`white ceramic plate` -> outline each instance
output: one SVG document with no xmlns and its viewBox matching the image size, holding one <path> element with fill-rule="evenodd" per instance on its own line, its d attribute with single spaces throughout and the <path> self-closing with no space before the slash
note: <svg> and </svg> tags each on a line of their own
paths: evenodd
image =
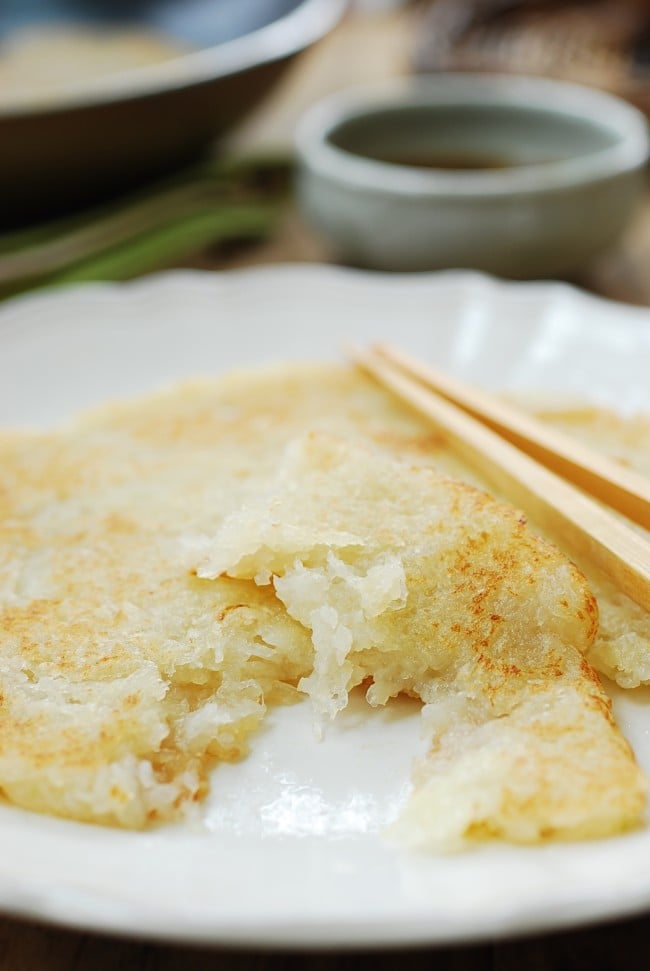
<svg viewBox="0 0 650 971">
<path fill-rule="evenodd" d="M 139 834 L 77 824 L 0 806 L 0 909 L 66 924 L 156 937 L 257 946 L 365 946 L 475 940 L 628 913 L 650 906 L 650 829 L 611 840 L 528 849 L 497 845 L 448 857 L 409 854 L 384 843 L 380 832 L 405 796 L 410 764 L 420 745 L 417 706 L 407 703 L 373 713 L 358 701 L 339 718 L 320 745 L 313 740 L 306 705 L 273 712 L 246 762 L 217 769 L 201 821 Z M 275 359 L 336 358 L 343 341 L 389 338 L 484 386 L 592 399 L 625 410 L 650 409 L 650 313 L 599 301 L 557 284 L 511 285 L 464 273 L 406 277 L 361 274 L 329 268 L 287 267 L 221 275 L 169 274 L 130 285 L 94 285 L 20 299 L 0 311 L 0 424 L 51 424 L 85 406 L 111 397 L 149 390 L 183 376 Z M 616 713 L 646 770 L 650 771 L 650 691 L 615 694 Z"/>
</svg>

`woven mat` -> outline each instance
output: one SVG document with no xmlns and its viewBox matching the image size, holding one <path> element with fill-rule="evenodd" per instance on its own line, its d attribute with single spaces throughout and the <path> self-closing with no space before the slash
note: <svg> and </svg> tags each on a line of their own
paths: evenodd
<svg viewBox="0 0 650 971">
<path fill-rule="evenodd" d="M 625 97 L 650 115 L 650 0 L 436 0 L 423 4 L 422 22 L 414 67 L 419 71 L 455 70 L 484 70 L 544 75 L 597 86 Z"/>
</svg>

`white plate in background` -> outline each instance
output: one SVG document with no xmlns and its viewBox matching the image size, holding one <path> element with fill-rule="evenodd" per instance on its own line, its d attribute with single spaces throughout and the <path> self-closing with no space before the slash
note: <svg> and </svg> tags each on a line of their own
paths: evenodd
<svg viewBox="0 0 650 971">
<path fill-rule="evenodd" d="M 418 705 L 406 702 L 374 712 L 357 699 L 317 744 L 312 737 L 308 705 L 272 710 L 246 761 L 216 769 L 209 798 L 198 820 L 145 833 L 122 832 L 42 816 L 0 805 L 0 910 L 74 926 L 189 941 L 251 946 L 324 947 L 471 941 L 533 929 L 539 931 L 650 908 L 650 829 L 604 841 L 525 848 L 496 844 L 452 856 L 416 855 L 393 848 L 379 835 L 405 795 L 411 762 L 420 747 Z M 336 359 L 344 342 L 389 339 L 484 387 L 592 400 L 626 411 L 650 410 L 650 311 L 607 303 L 558 284 L 508 284 L 464 272 L 411 276 L 391 276 L 303 266 L 249 270 L 226 274 L 170 273 L 127 285 L 98 284 L 24 297 L 0 309 L 0 425 L 53 424 L 92 403 L 157 388 L 183 376 L 221 372 L 235 366 L 285 359 Z M 650 773 L 650 691 L 615 692 L 615 711 L 644 768 Z"/>
</svg>

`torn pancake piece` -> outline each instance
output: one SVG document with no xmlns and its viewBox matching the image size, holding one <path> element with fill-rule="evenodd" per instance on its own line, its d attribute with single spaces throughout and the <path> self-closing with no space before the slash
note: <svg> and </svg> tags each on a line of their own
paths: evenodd
<svg viewBox="0 0 650 971">
<path fill-rule="evenodd" d="M 366 697 L 375 706 L 403 692 L 422 698 L 430 737 L 429 753 L 416 772 L 415 790 L 396 829 L 408 843 L 450 848 L 472 838 L 496 837 L 520 842 L 598 836 L 620 832 L 639 821 L 645 802 L 646 782 L 612 717 L 610 702 L 584 656 L 598 628 L 596 604 L 581 574 L 559 551 L 530 532 L 521 514 L 478 490 L 425 468 L 405 465 L 351 440 L 314 432 L 290 444 L 274 488 L 225 519 L 213 541 L 204 541 L 195 566 L 199 578 L 244 578 L 264 587 L 271 584 L 288 614 L 309 630 L 314 649 L 314 670 L 300 681 L 319 716 L 332 716 L 346 704 L 350 689 L 371 679 Z"/>
<path fill-rule="evenodd" d="M 206 791 L 214 764 L 241 758 L 270 705 L 299 697 L 293 685 L 311 669 L 312 644 L 305 629 L 281 610 L 271 589 L 229 579 L 207 584 L 189 576 L 179 561 L 179 546 L 196 518 L 213 523 L 214 491 L 203 486 L 219 475 L 225 507 L 230 489 L 240 495 L 241 485 L 228 480 L 226 450 L 195 451 L 166 440 L 146 449 L 130 429 L 139 412 L 136 406 L 127 427 L 73 428 L 48 435 L 21 434 L 3 444 L 0 466 L 0 793 L 19 807 L 83 821 L 139 829 L 154 823 L 182 818 Z"/>
</svg>

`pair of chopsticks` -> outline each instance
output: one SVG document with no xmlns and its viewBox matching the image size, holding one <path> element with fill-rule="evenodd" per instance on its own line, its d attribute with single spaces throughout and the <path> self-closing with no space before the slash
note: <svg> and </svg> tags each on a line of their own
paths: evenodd
<svg viewBox="0 0 650 971">
<path fill-rule="evenodd" d="M 627 596 L 650 611 L 650 542 L 589 496 L 586 492 L 648 529 L 650 525 L 650 481 L 634 473 L 512 407 L 389 346 L 378 345 L 370 349 L 351 349 L 354 360 L 378 381 L 446 431 L 453 447 L 513 503 L 523 508 L 536 523 L 562 539 L 578 557 L 586 557 L 612 579 Z"/>
</svg>

